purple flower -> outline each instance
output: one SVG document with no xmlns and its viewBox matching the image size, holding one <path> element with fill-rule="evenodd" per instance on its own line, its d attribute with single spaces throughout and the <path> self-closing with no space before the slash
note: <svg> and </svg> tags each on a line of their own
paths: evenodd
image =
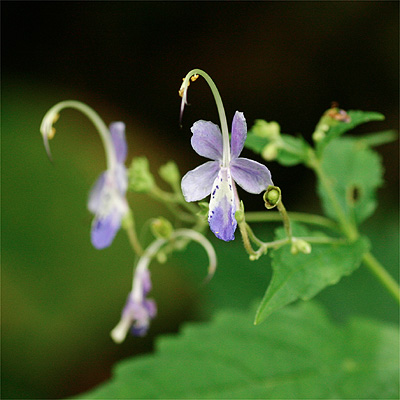
<svg viewBox="0 0 400 400">
<path fill-rule="evenodd" d="M 129 209 L 125 196 L 127 189 L 128 182 L 127 173 L 124 163 L 127 155 L 127 146 L 125 138 L 125 124 L 121 122 L 113 122 L 109 127 L 116 159 L 116 164 L 113 169 L 109 169 L 102 173 L 94 185 L 89 195 L 88 206 L 89 211 L 94 214 L 91 231 L 91 240 L 94 247 L 100 249 L 110 246 L 116 234 L 120 228 L 122 219 Z"/>
<path fill-rule="evenodd" d="M 231 141 L 230 158 L 228 164 L 223 166 L 223 155 L 224 151 L 223 140 L 219 127 L 211 122 L 202 120 L 195 122 L 191 129 L 193 135 L 191 139 L 192 147 L 198 154 L 211 160 L 190 171 L 183 177 L 181 185 L 185 200 L 189 202 L 200 200 L 211 194 L 208 219 L 211 230 L 217 237 L 225 241 L 233 240 L 237 222 L 235 218 L 235 212 L 239 204 L 239 200 L 236 191 L 235 182 L 249 193 L 258 194 L 273 184 L 269 170 L 262 164 L 246 158 L 239 158 L 247 136 L 247 125 L 243 113 L 237 111 L 234 116 L 232 124 Z"/>
<path fill-rule="evenodd" d="M 147 332 L 151 320 L 156 316 L 157 312 L 156 303 L 152 300 L 145 297 L 151 289 L 150 273 L 147 268 L 143 269 L 138 268 L 135 273 L 135 277 L 133 290 L 129 293 L 128 298 L 122 313 L 121 320 L 111 333 L 113 340 L 118 343 L 123 341 L 129 329 L 131 329 L 132 334 L 136 336 L 144 336 Z"/>
</svg>

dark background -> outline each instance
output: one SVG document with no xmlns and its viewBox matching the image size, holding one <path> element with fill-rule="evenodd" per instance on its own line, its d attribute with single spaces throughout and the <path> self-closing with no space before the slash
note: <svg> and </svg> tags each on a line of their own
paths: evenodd
<svg viewBox="0 0 400 400">
<path fill-rule="evenodd" d="M 201 79 L 191 86 L 182 129 L 178 126 L 180 99 L 177 94 L 182 79 L 191 68 L 200 68 L 209 73 L 219 88 L 229 121 L 237 109 L 244 112 L 250 127 L 256 118 L 278 121 L 284 133 L 301 133 L 309 140 L 320 115 L 336 100 L 342 108 L 380 111 L 387 120 L 360 128 L 355 133 L 398 128 L 399 92 L 399 3 L 394 2 L 2 2 L 2 199 L 3 307 L 2 374 L 3 398 L 51 398 L 68 396 L 88 389 L 109 376 L 111 363 L 132 354 L 150 350 L 155 336 L 163 332 L 176 332 L 183 321 L 208 317 L 214 309 L 225 306 L 244 307 L 263 294 L 269 275 L 269 264 L 249 263 L 240 250 L 240 242 L 223 247 L 217 242 L 220 259 L 226 254 L 238 254 L 235 265 L 220 263 L 215 282 L 206 289 L 198 285 L 206 260 L 189 248 L 188 255 L 178 256 L 165 266 L 154 266 L 155 294 L 161 311 L 148 338 L 141 340 L 129 339 L 120 348 L 109 341 L 108 332 L 117 321 L 130 284 L 132 257 L 125 238 L 119 235 L 113 248 L 97 253 L 90 245 L 88 234 L 91 218 L 85 209 L 86 194 L 97 175 L 104 167 L 103 151 L 90 123 L 76 112 L 66 110 L 57 125 L 57 134 L 52 146 L 56 162 L 53 167 L 46 160 L 38 130 L 42 116 L 57 101 L 71 98 L 85 102 L 97 110 L 107 123 L 113 120 L 125 120 L 130 150 L 129 157 L 146 154 L 150 158 L 153 171 L 170 159 L 176 159 L 183 173 L 203 162 L 191 149 L 189 128 L 198 118 L 218 122 L 216 108 L 209 89 Z M 384 159 L 386 185 L 379 192 L 379 201 L 385 205 L 362 229 L 375 239 L 374 250 L 395 274 L 398 266 L 398 143 L 381 146 L 378 150 Z M 330 288 L 320 298 L 337 318 L 343 318 L 351 312 L 396 321 L 396 308 L 365 270 L 361 269 L 337 288 Z M 321 212 L 314 191 L 314 177 L 305 167 L 283 168 L 270 163 L 274 181 L 282 188 L 288 210 Z M 133 197 L 140 225 L 147 217 L 166 213 L 165 209 L 139 195 Z M 248 209 L 261 209 L 260 199 L 241 193 Z M 184 263 L 192 259 L 195 253 L 194 272 Z"/>
</svg>

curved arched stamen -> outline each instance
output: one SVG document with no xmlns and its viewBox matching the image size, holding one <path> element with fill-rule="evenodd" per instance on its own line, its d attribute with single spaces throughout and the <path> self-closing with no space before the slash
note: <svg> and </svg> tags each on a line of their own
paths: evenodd
<svg viewBox="0 0 400 400">
<path fill-rule="evenodd" d="M 70 100 L 60 102 L 55 105 L 47 112 L 42 121 L 40 129 L 44 142 L 44 144 L 48 157 L 52 160 L 49 143 L 49 140 L 53 138 L 55 131 L 54 124 L 58 119 L 60 111 L 66 108 L 72 108 L 81 112 L 89 118 L 95 126 L 102 140 L 106 155 L 107 163 L 107 170 L 114 170 L 116 166 L 117 162 L 115 153 L 111 137 L 109 130 L 101 118 L 95 111 L 85 104 L 78 101 Z"/>
<path fill-rule="evenodd" d="M 205 72 L 199 69 L 193 69 L 186 75 L 179 91 L 180 96 L 182 97 L 180 113 L 180 122 L 183 114 L 184 107 L 187 103 L 187 91 L 190 84 L 190 80 L 195 80 L 198 75 L 202 76 L 208 84 L 211 90 L 215 100 L 220 120 L 223 139 L 223 158 L 222 162 L 224 167 L 228 167 L 231 157 L 230 153 L 229 134 L 225 112 L 220 94 L 215 84 L 209 75 Z M 192 77 L 196 77 L 195 79 Z"/>
</svg>

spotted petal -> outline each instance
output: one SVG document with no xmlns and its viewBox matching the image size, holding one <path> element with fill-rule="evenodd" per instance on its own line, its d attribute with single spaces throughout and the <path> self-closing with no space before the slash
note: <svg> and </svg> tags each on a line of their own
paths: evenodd
<svg viewBox="0 0 400 400">
<path fill-rule="evenodd" d="M 273 185 L 270 172 L 264 165 L 252 160 L 244 158 L 238 158 L 231 161 L 231 166 L 230 166 L 232 177 L 236 183 L 249 193 L 258 194 L 265 190 L 269 185 Z"/>
<path fill-rule="evenodd" d="M 198 201 L 205 198 L 211 193 L 212 185 L 214 181 L 218 174 L 219 168 L 219 161 L 209 161 L 190 171 L 182 178 L 181 185 L 182 190 L 184 197 L 187 202 Z"/>
<path fill-rule="evenodd" d="M 245 141 L 247 137 L 247 125 L 246 120 L 242 112 L 236 111 L 232 122 L 231 139 L 231 153 L 232 159 L 238 158 L 244 146 Z"/>
<path fill-rule="evenodd" d="M 209 206 L 209 213 L 208 220 L 211 230 L 216 236 L 216 237 L 225 241 L 230 241 L 234 239 L 234 234 L 237 224 L 235 217 L 235 213 L 236 209 L 235 204 L 232 179 L 228 168 L 221 168 L 218 175 L 213 184 Z"/>
<path fill-rule="evenodd" d="M 109 128 L 111 135 L 118 163 L 124 163 L 126 159 L 127 155 L 127 145 L 125 135 L 125 124 L 122 122 L 114 122 L 110 124 Z"/>
<path fill-rule="evenodd" d="M 200 120 L 195 122 L 191 129 L 193 135 L 191 139 L 191 143 L 194 150 L 200 155 L 204 157 L 208 158 L 212 160 L 221 160 L 222 158 L 223 145 L 222 142 L 222 136 L 219 127 L 215 124 L 211 122 L 207 121 Z"/>
</svg>

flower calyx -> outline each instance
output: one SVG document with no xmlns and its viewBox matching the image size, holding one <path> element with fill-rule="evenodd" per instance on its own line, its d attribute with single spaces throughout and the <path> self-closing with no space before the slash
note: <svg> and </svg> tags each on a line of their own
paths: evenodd
<svg viewBox="0 0 400 400">
<path fill-rule="evenodd" d="M 263 196 L 263 201 L 264 199 L 265 206 L 267 209 L 271 209 L 277 206 L 281 200 L 281 190 L 280 188 L 276 186 L 270 185 L 267 189 Z"/>
</svg>

